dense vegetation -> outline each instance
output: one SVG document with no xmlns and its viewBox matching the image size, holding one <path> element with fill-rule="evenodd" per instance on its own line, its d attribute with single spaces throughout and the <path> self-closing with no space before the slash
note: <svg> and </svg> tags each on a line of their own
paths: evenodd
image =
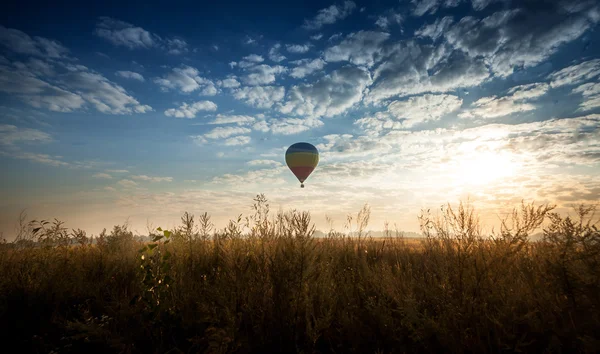
<svg viewBox="0 0 600 354">
<path fill-rule="evenodd" d="M 374 239 L 364 232 L 369 220 L 369 208 L 363 208 L 355 218 L 347 218 L 353 238 L 332 230 L 323 238 L 314 238 L 309 213 L 293 211 L 271 215 L 266 199 L 261 195 L 255 199 L 254 216 L 234 219 L 224 230 L 215 230 L 207 213 L 196 218 L 186 213 L 182 218 L 182 227 L 172 230 L 156 230 L 151 243 L 137 241 L 126 225 L 115 226 L 112 232 L 99 235 L 93 244 L 81 229 L 68 231 L 61 222 L 24 221 L 17 241 L 3 244 L 0 253 L 0 331 L 6 347 L 21 348 L 19 352 L 52 353 L 148 353 L 353 352 L 357 353 L 422 352 L 488 353 L 509 352 L 600 352 L 600 232 L 593 223 L 593 208 L 580 207 L 575 218 L 555 214 L 551 206 L 522 205 L 493 235 L 483 235 L 476 214 L 470 206 L 444 207 L 437 216 L 423 212 L 419 218 L 425 239 L 412 244 L 396 232 L 387 231 L 385 239 Z M 529 234 L 542 227 L 543 239 L 534 243 L 528 240 Z"/>
</svg>

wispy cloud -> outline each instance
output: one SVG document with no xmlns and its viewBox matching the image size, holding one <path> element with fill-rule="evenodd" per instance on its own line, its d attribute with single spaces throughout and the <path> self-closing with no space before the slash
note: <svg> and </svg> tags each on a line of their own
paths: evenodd
<svg viewBox="0 0 600 354">
<path fill-rule="evenodd" d="M 164 113 L 166 116 L 178 118 L 195 118 L 197 113 L 201 111 L 214 111 L 217 109 L 217 105 L 211 101 L 199 101 L 191 104 L 184 103 L 178 108 L 172 108 L 165 111 Z"/>
<path fill-rule="evenodd" d="M 129 79 L 136 80 L 142 82 L 146 81 L 145 80 L 144 77 L 140 74 L 135 72 L 127 71 L 117 71 L 116 74 L 118 76 Z"/>
<path fill-rule="evenodd" d="M 303 27 L 307 29 L 312 30 L 319 29 L 325 25 L 333 24 L 339 20 L 346 18 L 356 8 L 356 4 L 352 1 L 346 1 L 340 4 L 335 4 L 323 9 L 319 10 L 316 16 L 312 19 L 308 19 L 304 21 Z"/>
</svg>

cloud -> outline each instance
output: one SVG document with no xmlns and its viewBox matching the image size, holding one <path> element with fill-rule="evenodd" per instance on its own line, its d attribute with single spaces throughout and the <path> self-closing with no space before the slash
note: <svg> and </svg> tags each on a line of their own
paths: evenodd
<svg viewBox="0 0 600 354">
<path fill-rule="evenodd" d="M 132 188 L 138 185 L 136 182 L 128 179 L 124 179 L 117 182 L 120 186 L 127 188 Z"/>
<path fill-rule="evenodd" d="M 225 140 L 224 145 L 229 146 L 237 146 L 244 145 L 248 144 L 251 140 L 252 139 L 248 136 L 234 136 L 236 137 L 229 138 Z"/>
<path fill-rule="evenodd" d="M 280 112 L 287 114 L 293 114 L 303 116 L 321 117 L 322 116 L 331 117 L 343 113 L 361 100 L 363 96 L 363 91 L 368 87 L 371 82 L 371 77 L 368 71 L 354 67 L 343 67 L 324 76 L 314 83 L 293 86 L 287 93 L 286 100 L 279 108 Z"/>
<path fill-rule="evenodd" d="M 213 129 L 209 132 L 203 135 L 203 137 L 211 139 L 225 139 L 231 137 L 235 135 L 247 134 L 251 132 L 250 128 L 231 126 L 225 127 L 217 127 Z"/>
<path fill-rule="evenodd" d="M 286 59 L 286 57 L 281 54 L 280 55 L 281 44 L 277 43 L 269 50 L 269 59 L 275 62 L 280 62 Z"/>
<path fill-rule="evenodd" d="M 104 187 L 104 191 L 105 190 L 109 192 L 114 192 L 117 190 L 113 187 L 108 186 Z"/>
<path fill-rule="evenodd" d="M 246 163 L 249 165 L 252 166 L 282 166 L 282 163 L 272 160 L 252 160 Z"/>
<path fill-rule="evenodd" d="M 555 88 L 567 85 L 576 85 L 594 78 L 600 76 L 600 59 L 594 59 L 567 67 L 566 67 L 547 76 L 551 81 L 551 87 Z"/>
<path fill-rule="evenodd" d="M 85 107 L 89 104 L 102 113 L 117 114 L 143 113 L 153 110 L 150 106 L 140 104 L 136 99 L 129 95 L 125 89 L 101 75 L 90 70 L 84 66 L 67 64 L 61 67 L 46 63 L 52 71 L 52 76 L 41 78 L 37 76 L 44 73 L 26 71 L 30 68 L 16 69 L 6 66 L 0 65 L 0 92 L 14 94 L 20 99 L 33 107 L 46 109 L 59 112 L 71 112 Z M 45 80 L 51 80 L 54 84 L 49 83 Z M 63 70 L 59 73 L 55 72 L 59 69 Z"/>
<path fill-rule="evenodd" d="M 159 38 L 140 27 L 136 27 L 128 23 L 107 17 L 100 17 L 95 32 L 96 35 L 111 42 L 113 45 L 120 46 L 124 46 L 130 49 L 145 48 L 150 48 L 158 45 Z"/>
<path fill-rule="evenodd" d="M 36 129 L 24 128 L 20 128 L 13 125 L 0 124 L 0 146 L 4 145 L 5 146 L 14 145 L 24 143 L 47 143 L 53 140 L 50 135 L 46 133 Z"/>
<path fill-rule="evenodd" d="M 388 30 L 391 25 L 395 24 L 400 25 L 404 21 L 404 17 L 399 13 L 396 12 L 392 10 L 388 10 L 382 15 L 378 16 L 375 25 L 379 27 L 383 30 Z"/>
<path fill-rule="evenodd" d="M 243 82 L 247 85 L 254 86 L 263 85 L 267 85 L 275 82 L 275 77 L 288 71 L 285 67 L 279 65 L 271 66 L 264 64 L 253 66 L 249 70 L 253 72 L 247 75 L 242 78 Z"/>
<path fill-rule="evenodd" d="M 459 88 L 479 85 L 489 78 L 490 73 L 485 61 L 480 58 L 472 58 L 459 51 L 451 51 L 443 44 L 438 46 L 427 44 L 419 44 L 412 40 L 399 42 L 387 50 L 386 59 L 375 70 L 373 75 L 374 83 L 365 99 L 366 103 L 376 103 L 383 99 L 395 96 L 404 96 L 431 92 L 435 93 L 451 91 Z"/>
<path fill-rule="evenodd" d="M 584 99 L 580 105 L 579 111 L 586 111 L 594 109 L 600 107 L 600 83 L 596 82 L 588 82 L 590 83 L 583 84 L 577 87 L 572 90 L 573 93 L 580 93 Z"/>
<path fill-rule="evenodd" d="M 332 5 L 326 8 L 319 10 L 317 14 L 314 18 L 309 20 L 305 20 L 303 27 L 306 29 L 312 30 L 319 29 L 325 25 L 332 24 L 340 20 L 345 18 L 356 8 L 356 4 L 351 1 L 346 1 L 342 4 Z"/>
<path fill-rule="evenodd" d="M 118 85 L 111 82 L 102 75 L 88 71 L 75 71 L 65 75 L 64 81 L 70 89 L 75 90 L 82 97 L 99 111 L 103 113 L 116 114 L 145 113 L 153 110 L 150 106 L 140 104 L 136 99 L 129 95 L 125 89 Z"/>
<path fill-rule="evenodd" d="M 290 76 L 294 78 L 303 78 L 314 73 L 323 69 L 326 63 L 322 59 L 318 58 L 313 60 L 308 59 L 304 59 L 292 62 L 293 64 L 298 65 L 291 70 Z"/>
<path fill-rule="evenodd" d="M 154 79 L 154 82 L 161 86 L 162 90 L 174 89 L 178 89 L 182 92 L 187 93 L 203 88 L 214 86 L 214 83 L 210 80 L 199 76 L 199 71 L 195 68 L 184 65 L 183 64 L 181 67 L 173 68 L 172 71 L 160 78 Z"/>
<path fill-rule="evenodd" d="M 224 115 L 218 114 L 214 120 L 209 123 L 210 124 L 230 124 L 245 125 L 249 124 L 254 123 L 255 120 L 256 119 L 250 116 L 238 115 Z"/>
<path fill-rule="evenodd" d="M 92 177 L 96 178 L 105 179 L 110 179 L 114 178 L 109 174 L 105 173 L 97 173 L 92 176 Z"/>
<path fill-rule="evenodd" d="M 17 53 L 31 55 L 46 58 L 52 58 L 54 59 L 65 58 L 69 50 L 60 43 L 60 42 L 41 37 L 32 37 L 21 31 L 0 26 L 0 44 L 12 51 Z"/>
<path fill-rule="evenodd" d="M 134 175 L 129 177 L 133 179 L 137 180 L 153 182 L 171 182 L 173 181 L 173 177 L 153 177 L 145 175 Z"/>
<path fill-rule="evenodd" d="M 219 86 L 226 88 L 236 88 L 242 85 L 234 78 L 228 78 L 218 82 Z"/>
<path fill-rule="evenodd" d="M 145 81 L 144 77 L 140 74 L 135 72 L 127 71 L 117 71 L 116 74 L 118 76 L 125 78 L 139 81 L 143 82 Z"/>
<path fill-rule="evenodd" d="M 108 41 L 115 46 L 124 46 L 131 50 L 138 49 L 159 48 L 166 51 L 167 53 L 176 55 L 185 53 L 189 51 L 187 42 L 179 38 L 163 38 L 144 29 L 133 25 L 129 23 L 108 17 L 99 17 L 99 19 L 94 34 Z"/>
<path fill-rule="evenodd" d="M 280 135 L 290 135 L 297 134 L 317 127 L 324 126 L 323 122 L 318 119 L 312 118 L 305 119 L 293 118 L 284 118 L 282 119 L 274 119 L 270 121 L 268 128 L 273 134 Z"/>
<path fill-rule="evenodd" d="M 27 72 L 19 70 L 14 70 L 11 68 L 0 65 L 0 92 L 14 94 L 23 101 L 32 106 L 38 108 L 44 108 L 52 111 L 63 112 L 70 112 L 82 108 L 86 102 L 81 96 L 52 85 L 35 77 Z"/>
<path fill-rule="evenodd" d="M 318 33 L 318 34 L 310 36 L 310 39 L 316 41 L 320 40 L 323 36 L 323 34 L 322 33 Z"/>
<path fill-rule="evenodd" d="M 301 45 L 297 44 L 292 44 L 294 45 L 286 45 L 286 50 L 291 53 L 300 54 L 308 52 L 310 49 L 310 45 L 308 44 Z"/>
<path fill-rule="evenodd" d="M 264 61 L 264 58 L 261 56 L 256 54 L 252 54 L 243 58 L 244 60 L 255 63 L 260 63 Z"/>
<path fill-rule="evenodd" d="M 199 94 L 201 96 L 214 96 L 218 94 L 219 92 L 219 91 L 214 84 L 210 84 L 202 89 Z"/>
<path fill-rule="evenodd" d="M 519 8 L 499 11 L 483 19 L 479 19 L 469 16 L 463 18 L 448 29 L 444 34 L 445 39 L 453 48 L 462 50 L 473 58 L 483 57 L 488 61 L 495 75 L 501 77 L 506 77 L 514 72 L 515 67 L 532 67 L 544 61 L 557 51 L 560 46 L 578 38 L 600 20 L 598 5 L 591 1 L 560 1 L 544 2 L 527 1 L 518 3 Z"/>
<path fill-rule="evenodd" d="M 427 13 L 431 14 L 435 14 L 437 10 L 441 7 L 446 7 L 444 8 L 452 7 L 456 7 L 462 0 L 412 0 L 411 2 L 414 6 L 412 12 L 414 16 L 422 16 Z"/>
<path fill-rule="evenodd" d="M 393 101 L 388 107 L 389 112 L 393 114 L 397 118 L 402 118 L 406 119 L 401 123 L 405 127 L 412 127 L 421 123 L 429 121 L 434 121 L 438 120 L 443 116 L 460 108 L 462 104 L 462 100 L 456 96 L 443 94 L 439 95 L 426 94 L 421 96 L 412 97 L 404 101 Z"/>
<path fill-rule="evenodd" d="M 429 37 L 435 41 L 439 38 L 443 36 L 453 23 L 454 21 L 451 16 L 446 16 L 442 18 L 437 18 L 435 22 L 431 24 L 423 25 L 419 30 L 415 31 L 415 35 L 421 37 Z"/>
<path fill-rule="evenodd" d="M 210 101 L 199 101 L 191 104 L 184 103 L 177 109 L 172 108 L 165 111 L 164 113 L 166 116 L 178 118 L 195 118 L 197 113 L 201 111 L 217 111 L 217 106 L 214 102 Z"/>
<path fill-rule="evenodd" d="M 382 45 L 389 37 L 389 33 L 368 31 L 360 31 L 358 32 L 349 34 L 343 41 L 336 45 L 325 50 L 324 55 L 324 59 L 329 62 L 348 61 L 355 65 L 365 65 L 369 67 L 373 66 L 380 59 L 383 48 Z"/>
<path fill-rule="evenodd" d="M 111 173 L 127 173 L 130 171 L 123 169 L 116 169 L 114 170 L 106 170 L 106 172 Z"/>
<path fill-rule="evenodd" d="M 248 104 L 257 108 L 271 108 L 274 104 L 283 100 L 285 95 L 285 88 L 281 86 L 257 86 L 253 87 L 245 87 L 233 90 L 233 97 L 238 100 L 243 100 Z"/>
<path fill-rule="evenodd" d="M 460 118 L 471 118 L 475 117 L 488 118 L 494 118 L 508 115 L 515 113 L 536 110 L 535 106 L 527 102 L 540 97 L 546 94 L 550 86 L 545 83 L 533 83 L 535 84 L 522 85 L 514 87 L 508 90 L 509 96 L 500 97 L 494 96 L 481 98 L 473 103 L 472 106 L 476 107 L 459 114 Z"/>
</svg>

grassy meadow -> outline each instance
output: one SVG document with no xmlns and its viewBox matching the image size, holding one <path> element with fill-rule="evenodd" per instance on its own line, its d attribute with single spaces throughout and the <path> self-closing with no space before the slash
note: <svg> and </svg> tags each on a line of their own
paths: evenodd
<svg viewBox="0 0 600 354">
<path fill-rule="evenodd" d="M 366 231 L 371 211 L 366 207 L 347 221 L 353 237 L 330 229 L 325 238 L 312 237 L 315 230 L 308 213 L 296 211 L 271 213 L 265 196 L 256 196 L 251 217 L 232 219 L 224 229 L 215 230 L 208 214 L 182 216 L 181 226 L 173 230 L 154 230 L 151 242 L 140 242 L 124 224 L 91 238 L 81 230 L 68 230 L 60 221 L 22 221 L 17 240 L 0 245 L 0 334 L 6 347 L 18 348 L 21 353 L 454 353 L 587 353 L 600 352 L 600 235 L 591 207 L 582 206 L 570 218 L 554 213 L 551 205 L 522 204 L 494 234 L 483 234 L 476 213 L 470 206 L 446 207 L 434 216 L 423 211 L 419 218 L 424 239 L 405 239 L 402 234 L 388 229 L 384 238 L 374 239 Z M 528 237 L 542 229 L 543 240 L 532 242 Z"/>
</svg>

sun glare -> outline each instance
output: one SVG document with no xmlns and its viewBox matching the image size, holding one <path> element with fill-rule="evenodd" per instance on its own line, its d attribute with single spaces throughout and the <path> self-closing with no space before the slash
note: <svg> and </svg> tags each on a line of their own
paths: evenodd
<svg viewBox="0 0 600 354">
<path fill-rule="evenodd" d="M 520 165 L 512 154 L 508 153 L 502 153 L 487 151 L 485 152 L 474 152 L 470 154 L 458 161 L 452 174 L 456 183 L 465 186 L 490 186 L 502 181 L 507 178 L 516 176 Z"/>
</svg>

